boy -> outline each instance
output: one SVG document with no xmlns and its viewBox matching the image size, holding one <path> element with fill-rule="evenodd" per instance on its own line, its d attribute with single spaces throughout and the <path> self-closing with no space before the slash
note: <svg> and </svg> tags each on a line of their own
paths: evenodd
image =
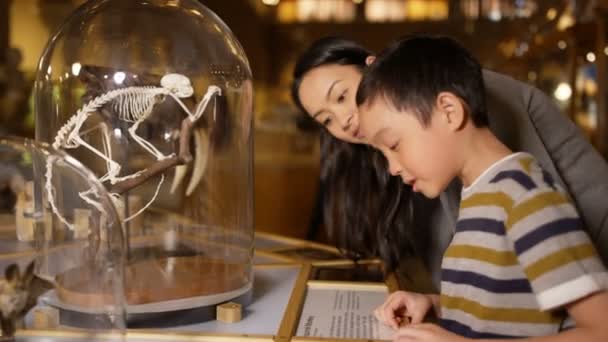
<svg viewBox="0 0 608 342">
<path fill-rule="evenodd" d="M 468 338 L 509 338 L 543 336 L 529 341 L 608 341 L 608 325 L 604 323 L 608 310 L 608 276 L 580 222 L 577 212 L 566 196 L 528 153 L 512 153 L 488 129 L 481 67 L 469 53 L 451 39 L 418 36 L 400 40 L 381 53 L 365 72 L 357 93 L 360 116 L 360 128 L 366 142 L 379 149 L 388 160 L 390 172 L 429 198 L 437 197 L 456 176 L 463 184 L 459 214 L 454 237 L 443 257 L 440 295 L 426 295 L 399 291 L 393 294 L 375 312 L 379 320 L 396 328 L 407 317 L 414 323 L 399 329 L 393 338 L 397 341 L 462 341 Z M 431 307 L 440 315 L 440 326 L 419 323 Z M 572 318 L 577 327 L 564 331 L 568 318 Z"/>
</svg>

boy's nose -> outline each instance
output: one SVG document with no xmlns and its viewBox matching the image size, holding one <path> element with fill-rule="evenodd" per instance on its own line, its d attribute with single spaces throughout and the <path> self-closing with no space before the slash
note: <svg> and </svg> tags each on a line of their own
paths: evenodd
<svg viewBox="0 0 608 342">
<path fill-rule="evenodd" d="M 401 174 L 403 170 L 402 169 L 397 163 L 393 162 L 390 160 L 388 160 L 389 164 L 389 172 L 392 176 L 396 176 Z"/>
</svg>

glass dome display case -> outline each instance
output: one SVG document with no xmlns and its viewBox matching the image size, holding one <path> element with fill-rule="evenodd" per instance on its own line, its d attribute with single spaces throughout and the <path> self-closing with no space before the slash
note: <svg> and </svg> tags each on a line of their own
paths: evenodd
<svg viewBox="0 0 608 342">
<path fill-rule="evenodd" d="M 3 315 L 2 327 L 3 336 L 12 335 L 11 331 L 38 302 L 38 309 L 45 307 L 62 308 L 67 314 L 75 308 L 87 307 L 87 313 L 80 321 L 80 325 L 92 329 L 125 329 L 124 277 L 123 273 L 126 249 L 121 222 L 108 193 L 93 174 L 72 157 L 27 139 L 0 137 L 0 262 L 4 277 L 0 282 L 0 309 Z M 70 303 L 60 301 L 60 297 L 71 297 Z M 67 283 L 75 284 L 74 288 L 63 287 Z M 85 269 L 92 272 L 83 273 Z"/>
<path fill-rule="evenodd" d="M 253 244 L 253 206 L 252 77 L 247 58 L 240 44 L 226 25 L 211 11 L 195 0 L 93 0 L 85 3 L 72 14 L 48 43 L 40 60 L 35 84 L 36 138 L 64 150 L 92 170 L 110 193 L 124 226 L 127 249 L 125 288 L 129 326 L 163 326 L 189 323 L 214 318 L 215 305 L 229 300 L 246 304 L 251 299 Z M 77 282 L 66 279 L 61 285 L 71 293 L 59 299 L 67 304 L 81 306 L 77 299 L 82 295 Z"/>
</svg>

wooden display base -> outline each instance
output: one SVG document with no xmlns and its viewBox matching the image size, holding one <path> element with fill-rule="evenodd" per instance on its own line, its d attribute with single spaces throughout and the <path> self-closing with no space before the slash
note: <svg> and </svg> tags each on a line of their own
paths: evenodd
<svg viewBox="0 0 608 342">
<path fill-rule="evenodd" d="M 219 294 L 234 291 L 244 287 L 250 280 L 246 278 L 249 274 L 243 264 L 230 264 L 202 256 L 186 256 L 184 257 L 168 257 L 137 262 L 127 266 L 125 271 L 126 299 L 128 305 L 136 305 Z M 85 308 L 98 308 L 113 302 L 109 291 L 112 287 L 107 282 L 99 278 L 99 274 L 90 268 L 80 267 L 71 269 L 57 277 L 57 295 L 61 301 L 73 306 Z"/>
<path fill-rule="evenodd" d="M 137 329 L 144 328 L 149 329 L 168 328 L 195 324 L 215 320 L 217 312 L 217 305 L 199 305 L 193 306 L 190 300 L 187 300 L 188 306 L 182 309 L 168 306 L 164 306 L 162 311 L 149 311 L 127 312 L 126 319 L 126 324 L 129 329 Z M 111 329 L 114 323 L 108 320 L 108 315 L 104 313 L 91 313 L 64 308 L 58 305 L 59 317 L 60 325 L 73 328 L 96 329 Z M 236 303 L 242 307 L 246 307 L 251 303 L 253 295 L 252 289 L 250 288 L 241 295 L 232 299 L 231 302 Z M 50 300 L 49 304 L 54 305 Z"/>
<path fill-rule="evenodd" d="M 19 338 L 27 342 L 37 342 L 41 336 L 67 342 L 76 338 L 97 341 L 172 341 L 231 342 L 235 341 L 296 342 L 369 342 L 378 340 L 336 337 L 299 336 L 298 329 L 302 322 L 307 322 L 311 312 L 310 308 L 320 308 L 321 313 L 329 315 L 333 301 L 323 300 L 323 291 L 334 291 L 346 298 L 370 298 L 364 293 L 371 293 L 379 298 L 374 305 L 378 305 L 388 293 L 397 289 L 398 285 L 395 276 L 381 281 L 377 275 L 382 272 L 382 264 L 377 260 L 364 260 L 357 263 L 341 258 L 336 252 L 336 259 L 330 261 L 322 254 L 291 252 L 312 249 L 333 254 L 336 249 L 307 241 L 285 238 L 268 234 L 259 234 L 255 241 L 264 247 L 256 246 L 255 255 L 259 260 L 253 267 L 257 272 L 261 269 L 268 275 L 268 270 L 276 270 L 280 274 L 290 274 L 284 282 L 273 277 L 261 278 L 256 283 L 256 289 L 261 289 L 249 308 L 242 311 L 242 320 L 231 324 L 208 322 L 175 331 L 157 329 L 196 323 L 215 318 L 220 305 L 184 310 L 165 311 L 151 318 L 151 313 L 128 314 L 127 323 L 129 328 L 154 328 L 154 330 L 128 330 L 125 335 L 104 335 L 98 339 L 92 339 L 90 330 L 72 330 L 73 327 L 82 327 L 83 313 L 60 308 L 60 327 L 44 331 L 23 330 L 16 333 Z M 249 275 L 240 265 L 229 265 L 207 257 L 191 255 L 196 251 L 180 247 L 180 254 L 157 255 L 156 260 L 131 254 L 131 258 L 143 260 L 128 266 L 127 279 L 142 279 L 127 286 L 127 299 L 131 305 L 145 307 L 150 300 L 168 300 L 212 292 L 218 288 L 233 289 L 248 283 L 241 277 Z M 59 278 L 57 290 L 61 292 L 61 300 L 72 303 L 76 306 L 87 305 L 92 308 L 103 302 L 103 296 L 92 295 L 92 289 L 83 289 L 78 287 L 92 280 L 88 274 L 94 270 L 70 270 Z M 282 292 L 287 283 L 289 293 L 276 302 L 264 303 L 263 309 L 283 312 L 279 321 L 272 316 L 276 325 L 266 331 L 250 331 L 242 327 L 264 321 L 265 312 L 255 305 L 273 297 L 271 293 Z M 230 301 L 239 303 L 245 307 L 252 298 L 252 288 L 246 293 Z M 172 282 L 164 276 L 171 267 L 174 283 L 183 285 L 179 288 L 171 287 Z M 98 315 L 92 323 L 93 328 L 101 328 Z M 348 272 L 354 274 L 361 271 L 361 276 L 347 277 Z M 291 273 L 283 273 L 285 269 L 294 268 Z M 97 289 L 108 288 L 101 285 Z M 318 305 L 306 304 L 322 302 Z"/>
</svg>

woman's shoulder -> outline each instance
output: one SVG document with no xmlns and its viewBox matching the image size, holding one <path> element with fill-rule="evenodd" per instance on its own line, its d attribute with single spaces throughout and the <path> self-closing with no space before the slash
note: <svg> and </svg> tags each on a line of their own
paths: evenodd
<svg viewBox="0 0 608 342">
<path fill-rule="evenodd" d="M 490 70 L 484 69 L 483 74 L 484 83 L 486 90 L 486 96 L 490 104 L 493 102 L 505 102 L 511 106 L 515 106 L 525 112 L 525 109 L 528 105 L 532 96 L 542 92 L 534 87 L 524 82 L 515 79 L 507 75 L 496 72 Z"/>
</svg>

